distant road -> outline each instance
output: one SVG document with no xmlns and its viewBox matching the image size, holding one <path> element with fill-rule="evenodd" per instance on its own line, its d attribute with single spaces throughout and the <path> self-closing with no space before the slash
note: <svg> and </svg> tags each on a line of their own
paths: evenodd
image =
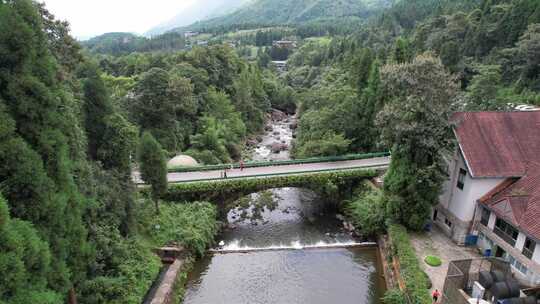
<svg viewBox="0 0 540 304">
<path fill-rule="evenodd" d="M 263 177 L 270 174 L 275 175 L 292 175 L 302 173 L 308 173 L 320 171 L 324 171 L 341 170 L 357 168 L 387 168 L 390 163 L 390 157 L 379 157 L 376 158 L 356 160 L 340 161 L 317 163 L 287 165 L 246 168 L 242 171 L 239 169 L 227 170 L 227 176 L 230 178 L 239 178 L 243 177 L 250 178 Z M 207 180 L 217 180 L 222 179 L 221 176 L 224 170 L 217 170 L 213 171 L 186 172 L 174 173 L 168 173 L 168 179 L 169 183 L 176 183 Z M 138 184 L 142 184 L 139 172 L 133 172 L 133 180 Z"/>
</svg>

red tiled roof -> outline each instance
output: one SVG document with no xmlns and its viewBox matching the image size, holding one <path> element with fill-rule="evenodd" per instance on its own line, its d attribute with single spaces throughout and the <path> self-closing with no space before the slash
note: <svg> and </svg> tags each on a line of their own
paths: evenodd
<svg viewBox="0 0 540 304">
<path fill-rule="evenodd" d="M 527 163 L 533 161 L 540 161 L 540 110 L 530 112 L 469 112 L 455 113 L 452 120 L 455 124 L 454 130 L 462 152 L 473 177 L 519 177 L 525 174 Z"/>
<path fill-rule="evenodd" d="M 518 179 L 513 179 L 513 183 L 504 182 L 508 186 L 503 189 L 497 187 L 500 191 L 496 192 L 490 192 L 489 196 L 484 196 L 479 202 L 484 205 L 489 207 L 497 216 L 502 218 L 511 223 L 517 228 L 523 231 L 530 236 L 540 240 L 540 162 L 530 162 L 527 166 L 525 175 Z"/>
</svg>

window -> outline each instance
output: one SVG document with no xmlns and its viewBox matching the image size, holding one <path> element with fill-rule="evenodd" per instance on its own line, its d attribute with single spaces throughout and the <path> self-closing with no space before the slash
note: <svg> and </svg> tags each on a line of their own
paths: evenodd
<svg viewBox="0 0 540 304">
<path fill-rule="evenodd" d="M 452 228 L 452 222 L 447 218 L 445 218 L 445 223 L 448 227 Z"/>
<path fill-rule="evenodd" d="M 516 242 L 517 238 L 519 234 L 518 230 L 516 229 L 505 221 L 499 218 L 497 218 L 494 230 L 495 234 L 502 238 L 505 241 L 511 245 L 514 246 Z"/>
<path fill-rule="evenodd" d="M 481 221 L 480 221 L 484 226 L 488 226 L 490 215 L 491 213 L 487 208 L 481 207 Z"/>
<path fill-rule="evenodd" d="M 528 269 L 527 267 L 512 256 L 510 255 L 508 255 L 507 259 L 510 264 L 516 269 L 520 272 L 525 275 L 527 274 Z"/>
<path fill-rule="evenodd" d="M 462 190 L 464 189 L 464 184 L 467 173 L 467 171 L 463 169 L 460 168 L 459 175 L 458 174 L 457 188 L 458 188 Z"/>
<path fill-rule="evenodd" d="M 531 260 L 536 246 L 536 242 L 527 237 L 525 241 L 522 253 L 527 257 Z"/>
</svg>

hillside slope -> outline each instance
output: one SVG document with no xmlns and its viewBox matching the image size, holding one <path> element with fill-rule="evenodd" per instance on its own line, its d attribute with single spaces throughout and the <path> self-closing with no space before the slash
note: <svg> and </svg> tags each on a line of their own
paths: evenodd
<svg viewBox="0 0 540 304">
<path fill-rule="evenodd" d="M 365 17 L 371 14 L 376 9 L 389 6 L 394 0 L 257 0 L 244 6 L 232 13 L 195 24 L 188 28 L 196 28 L 220 26 L 224 26 L 236 24 L 283 24 L 300 23 L 325 18 L 336 18 L 348 16 L 352 16 Z"/>
<path fill-rule="evenodd" d="M 217 17 L 233 12 L 240 7 L 251 0 L 199 0 L 194 5 L 183 11 L 171 19 L 151 29 L 145 33 L 145 36 L 155 36 L 166 32 L 175 28 L 187 26 L 196 22 Z"/>
</svg>

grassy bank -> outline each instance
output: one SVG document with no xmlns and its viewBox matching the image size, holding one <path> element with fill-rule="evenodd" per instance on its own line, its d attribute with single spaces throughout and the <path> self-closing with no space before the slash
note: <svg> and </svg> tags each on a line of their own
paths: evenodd
<svg viewBox="0 0 540 304">
<path fill-rule="evenodd" d="M 399 260 L 399 265 L 400 275 L 405 285 L 405 289 L 400 292 L 396 290 L 392 290 L 388 292 L 385 298 L 385 303 L 392 304 L 410 303 L 413 304 L 432 304 L 428 290 L 429 283 L 427 277 L 421 267 L 412 245 L 406 228 L 400 225 L 389 225 L 388 232 L 391 248 L 391 254 Z"/>
<path fill-rule="evenodd" d="M 117 261 L 122 273 L 113 281 L 104 279 L 91 282 L 105 291 L 94 298 L 92 303 L 103 303 L 102 300 L 116 298 L 120 301 L 108 303 L 127 303 L 140 304 L 160 272 L 162 264 L 158 256 L 153 253 L 154 248 L 169 245 L 181 245 L 190 251 L 194 257 L 201 256 L 212 243 L 218 231 L 217 208 L 210 203 L 198 202 L 181 204 L 163 202 L 160 207 L 161 213 L 156 215 L 151 201 L 140 200 L 136 207 L 137 233 L 125 241 L 117 240 L 116 249 L 130 254 L 123 254 L 118 256 L 127 256 L 128 259 Z M 193 260 L 188 260 L 178 278 L 178 304 L 183 297 L 183 283 L 191 267 Z"/>
</svg>

